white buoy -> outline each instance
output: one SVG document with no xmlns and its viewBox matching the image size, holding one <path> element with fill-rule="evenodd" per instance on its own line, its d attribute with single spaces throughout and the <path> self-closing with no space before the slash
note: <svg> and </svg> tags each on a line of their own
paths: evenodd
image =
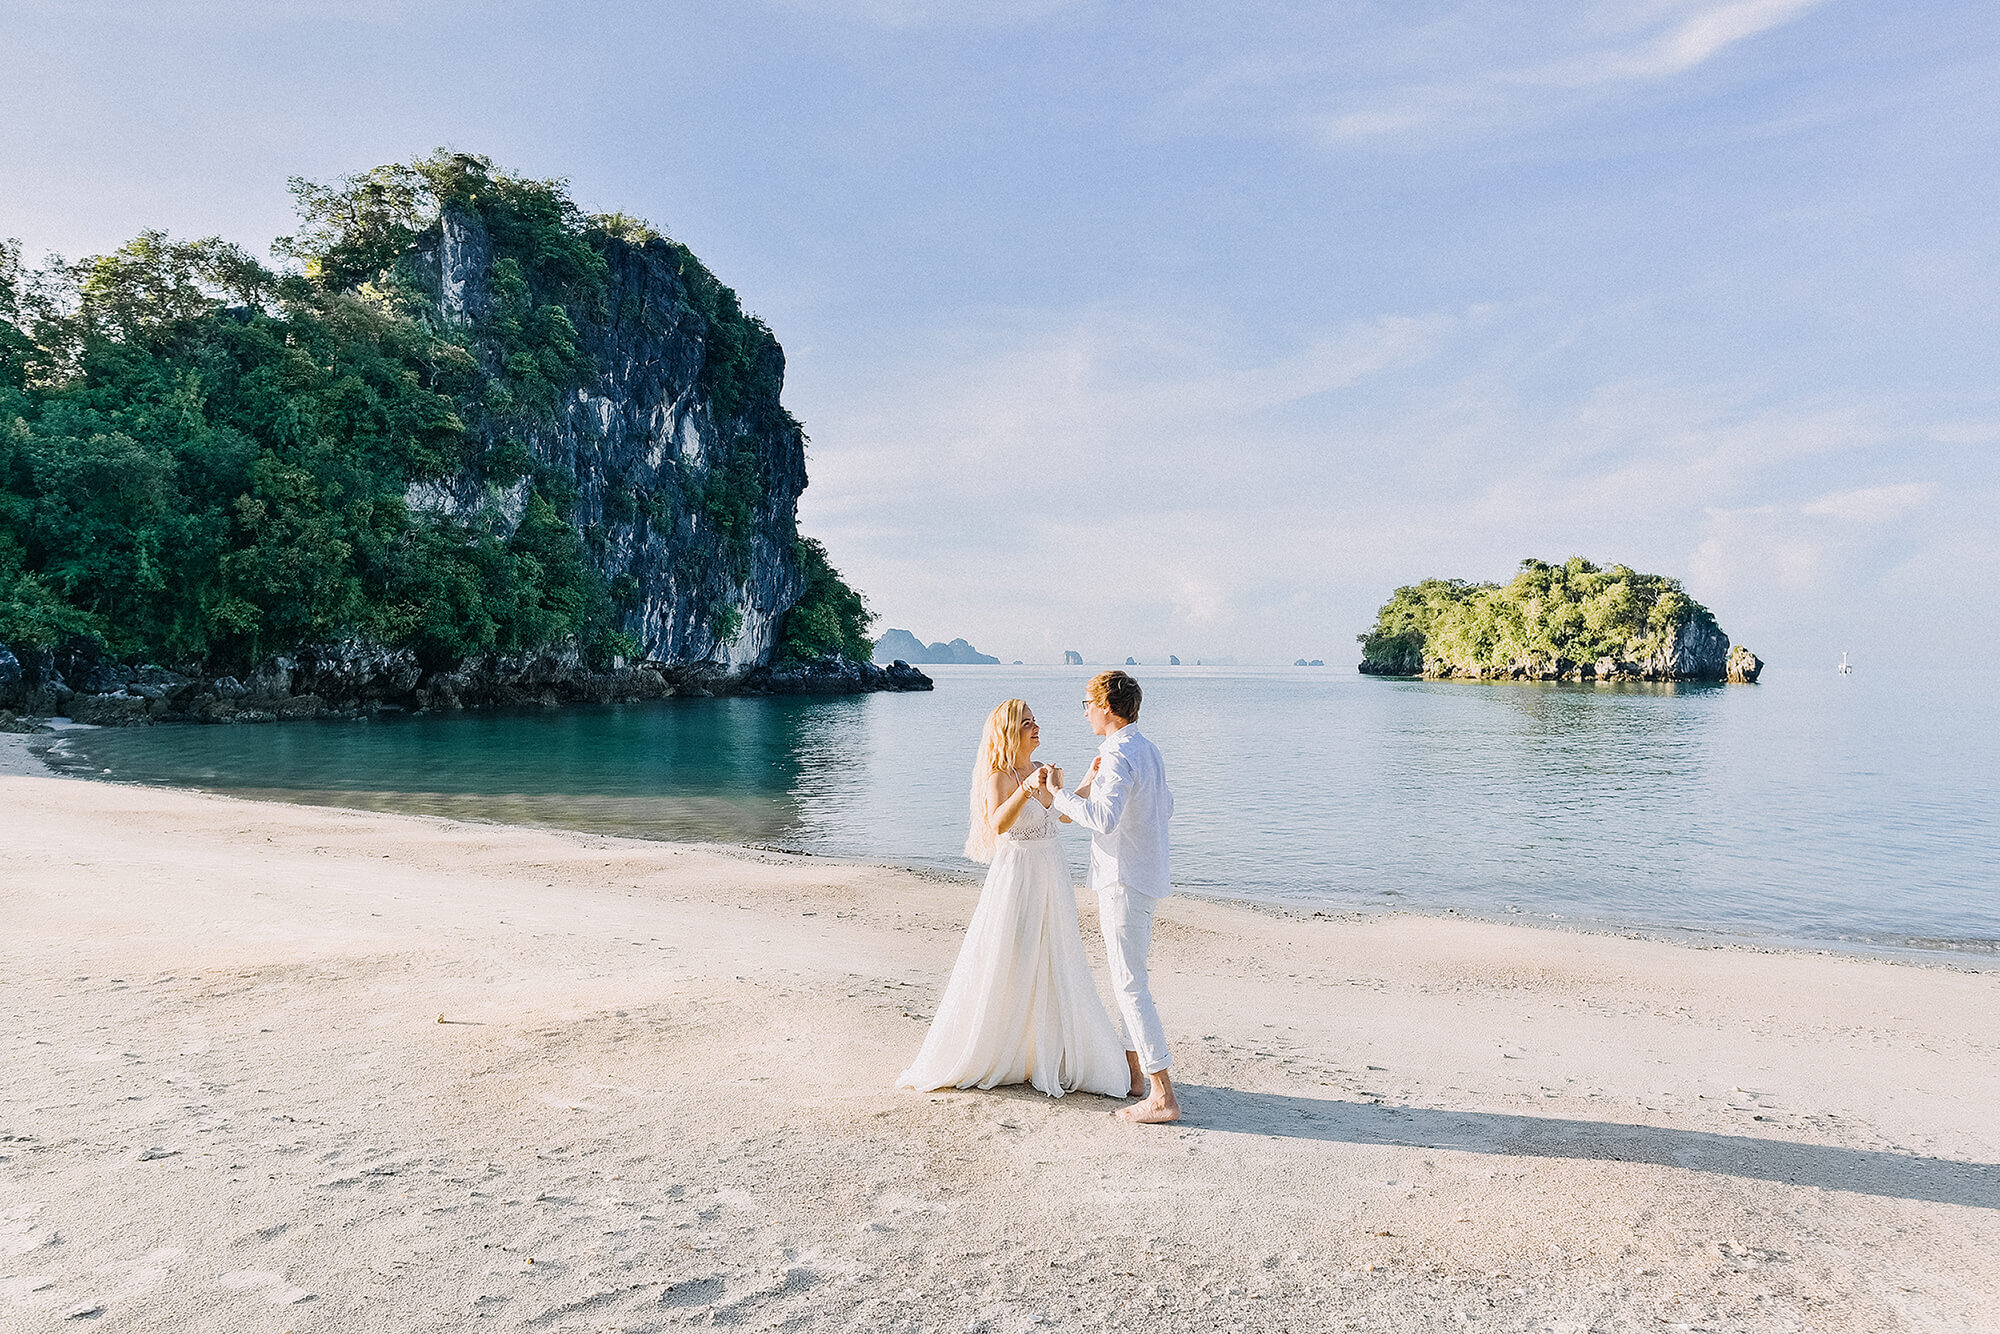
<svg viewBox="0 0 2000 1334">
<path fill-rule="evenodd" d="M 1852 669 L 1848 659 L 1847 653 L 1843 652 L 1841 661 L 1837 668 L 1837 673 L 1844 676 L 1852 674 Z"/>
</svg>

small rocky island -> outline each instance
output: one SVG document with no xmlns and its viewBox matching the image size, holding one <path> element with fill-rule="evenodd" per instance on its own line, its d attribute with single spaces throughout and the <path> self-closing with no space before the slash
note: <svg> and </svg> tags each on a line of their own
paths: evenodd
<svg viewBox="0 0 2000 1334">
<path fill-rule="evenodd" d="M 1397 589 L 1379 612 L 1375 628 L 1360 637 L 1363 674 L 1433 679 L 1698 682 L 1707 681 L 1755 682 L 1763 664 L 1752 651 L 1732 643 L 1709 610 L 1688 596 L 1676 578 L 1638 573 L 1623 564 L 1602 568 L 1579 556 L 1558 565 L 1527 558 L 1508 584 L 1432 579 Z"/>
</svg>

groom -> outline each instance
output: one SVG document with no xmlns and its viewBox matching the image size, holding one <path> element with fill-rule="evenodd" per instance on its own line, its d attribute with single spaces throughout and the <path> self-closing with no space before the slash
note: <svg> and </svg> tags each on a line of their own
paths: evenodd
<svg viewBox="0 0 2000 1334">
<path fill-rule="evenodd" d="M 1167 824 L 1174 807 L 1160 751 L 1136 729 L 1142 694 L 1139 684 L 1122 670 L 1099 673 L 1086 685 L 1084 708 L 1093 733 L 1104 738 L 1088 779 L 1073 792 L 1052 790 L 1053 809 L 1093 833 L 1087 884 L 1096 891 L 1108 962 L 1127 1039 L 1133 1097 L 1144 1100 L 1118 1110 L 1119 1117 L 1142 1123 L 1171 1123 L 1181 1116 L 1168 1071 L 1170 1058 L 1162 1024 L 1150 992 L 1147 967 L 1156 904 L 1169 893 Z"/>
</svg>

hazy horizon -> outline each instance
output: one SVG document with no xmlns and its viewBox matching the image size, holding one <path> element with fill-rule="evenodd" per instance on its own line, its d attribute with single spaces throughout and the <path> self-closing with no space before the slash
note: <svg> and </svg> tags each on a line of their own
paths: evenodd
<svg viewBox="0 0 2000 1334">
<path fill-rule="evenodd" d="M 327 180 L 450 145 L 532 176 L 565 176 L 582 207 L 644 216 L 693 248 L 771 326 L 788 353 L 787 402 L 812 437 L 800 519 L 890 627 L 1024 661 L 1235 657 L 1243 665 L 1318 657 L 1343 668 L 1391 589 L 1430 576 L 1505 581 L 1522 558 L 1585 557 L 1679 577 L 1736 640 L 1785 667 L 1877 659 L 1893 645 L 1956 661 L 2000 647 L 1978 589 L 2000 588 L 2000 262 L 1993 219 L 2000 214 L 2000 13 L 1969 2 L 1873 8 L 1830 0 L 1629 0 L 1591 4 L 1259 4 L 1219 22 L 1208 7 L 986 0 L 802 0 L 693 7 L 314 3 L 266 10 L 215 3 L 29 3 L 10 6 L 10 84 L 0 91 L 0 231 L 38 255 L 104 253 L 146 228 L 230 238 L 261 254 L 291 223 L 287 176 Z"/>
</svg>

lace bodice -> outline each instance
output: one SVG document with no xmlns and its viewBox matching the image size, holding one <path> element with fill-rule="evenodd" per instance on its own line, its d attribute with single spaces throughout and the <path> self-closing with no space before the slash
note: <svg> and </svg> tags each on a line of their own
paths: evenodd
<svg viewBox="0 0 2000 1334">
<path fill-rule="evenodd" d="M 1021 811 L 1008 831 L 999 835 L 999 839 L 1021 841 L 1054 839 L 1059 820 L 1052 810 L 1044 808 L 1039 802 L 1031 798 L 1025 802 Z"/>
</svg>

